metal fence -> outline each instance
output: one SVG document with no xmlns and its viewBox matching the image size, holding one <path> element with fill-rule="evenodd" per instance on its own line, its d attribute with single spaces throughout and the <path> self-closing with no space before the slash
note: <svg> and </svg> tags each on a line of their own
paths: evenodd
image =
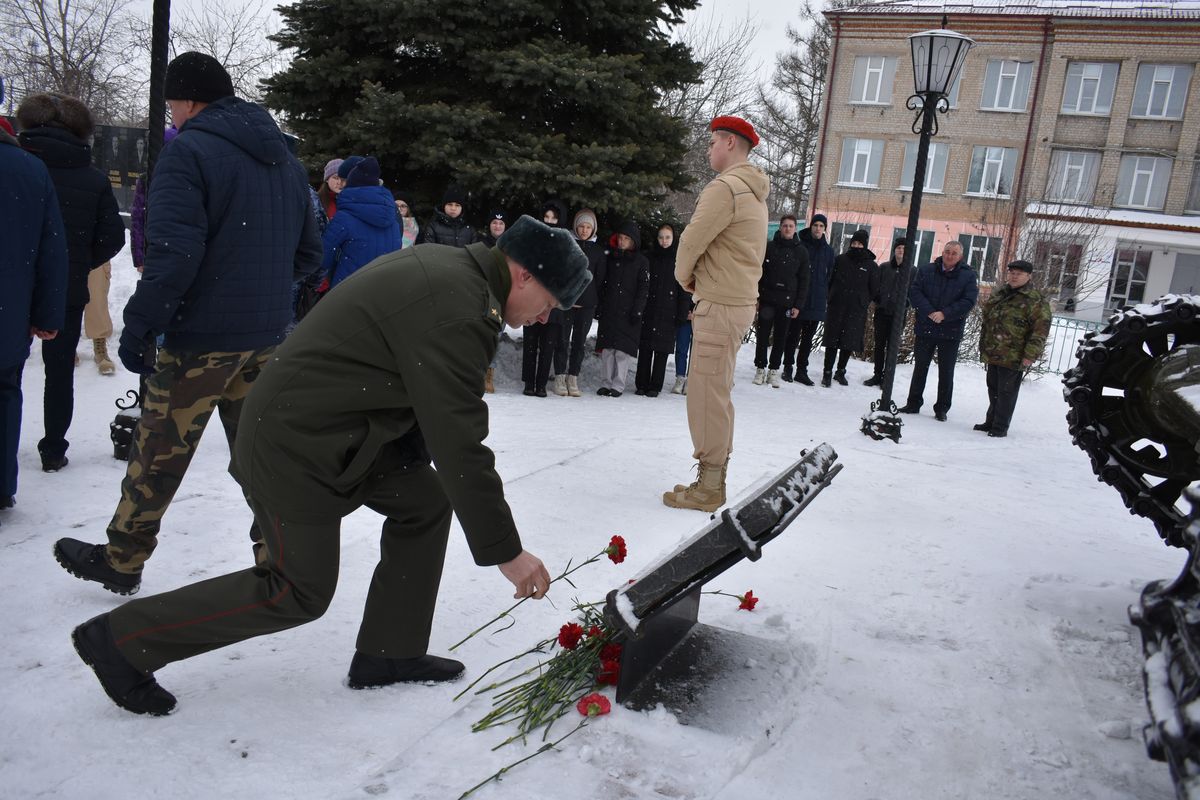
<svg viewBox="0 0 1200 800">
<path fill-rule="evenodd" d="M 1038 366 L 1050 373 L 1060 375 L 1075 364 L 1077 344 L 1088 331 L 1097 331 L 1104 327 L 1104 322 L 1082 320 L 1068 317 L 1053 317 L 1042 360 Z"/>
</svg>

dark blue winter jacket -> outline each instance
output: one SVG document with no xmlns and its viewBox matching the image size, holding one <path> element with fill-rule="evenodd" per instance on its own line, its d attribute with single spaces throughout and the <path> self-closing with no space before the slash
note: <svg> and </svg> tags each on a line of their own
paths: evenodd
<svg viewBox="0 0 1200 800">
<path fill-rule="evenodd" d="M 940 256 L 935 261 L 920 268 L 910 290 L 910 301 L 916 313 L 915 332 L 916 337 L 946 340 L 961 339 L 965 321 L 978 297 L 977 274 L 961 260 L 952 272 L 944 272 Z M 941 311 L 946 317 L 941 323 L 934 323 L 928 316 L 935 311 Z"/>
<path fill-rule="evenodd" d="M 259 349 L 277 344 L 292 316 L 292 283 L 320 267 L 321 247 L 304 169 L 290 152 L 277 125 L 263 108 L 232 96 L 213 102 L 183 126 L 170 147 L 163 150 L 152 179 L 148 199 L 145 269 L 124 313 L 126 331 L 139 339 L 164 332 L 166 348 L 187 352 L 242 351 Z"/>
<path fill-rule="evenodd" d="M 799 319 L 811 321 L 825 321 L 829 286 L 836 254 L 825 236 L 818 240 L 812 236 L 810 227 L 799 231 L 798 237 L 808 253 L 810 276 L 806 302 L 800 310 Z"/>
<path fill-rule="evenodd" d="M 338 213 L 328 222 L 323 237 L 323 256 L 322 272 L 332 271 L 330 278 L 331 288 L 360 268 L 379 256 L 402 249 L 402 230 L 396 216 L 396 208 L 391 192 L 381 186 L 357 186 L 344 188 L 338 198 Z"/>
<path fill-rule="evenodd" d="M 0 368 L 13 367 L 24 362 L 30 351 L 30 327 L 58 331 L 64 325 L 68 271 L 68 258 L 65 233 L 55 189 L 45 166 L 35 157 L 22 151 L 15 139 L 0 130 L 0 172 L 3 188 L 0 192 L 0 219 L 4 220 L 5 230 L 0 239 L 0 280 L 3 286 L 0 302 Z"/>
</svg>

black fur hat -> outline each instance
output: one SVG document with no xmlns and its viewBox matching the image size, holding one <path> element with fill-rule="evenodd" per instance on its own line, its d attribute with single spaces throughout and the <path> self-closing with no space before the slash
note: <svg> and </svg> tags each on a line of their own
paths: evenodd
<svg viewBox="0 0 1200 800">
<path fill-rule="evenodd" d="M 592 279 L 587 258 L 576 243 L 573 235 L 565 229 L 552 227 L 527 215 L 523 215 L 496 241 L 499 250 L 530 272 L 542 286 L 554 295 L 562 309 L 570 309 Z"/>
</svg>

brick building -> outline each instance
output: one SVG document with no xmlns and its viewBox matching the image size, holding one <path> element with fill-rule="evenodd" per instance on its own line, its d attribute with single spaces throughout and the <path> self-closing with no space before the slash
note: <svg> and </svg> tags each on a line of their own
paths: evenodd
<svg viewBox="0 0 1200 800">
<path fill-rule="evenodd" d="M 1055 311 L 1098 320 L 1109 310 L 1171 292 L 1200 292 L 1200 89 L 1200 0 L 1071 2 L 1056 0 L 1018 6 L 994 2 L 951 3 L 911 1 L 879 3 L 825 12 L 834 30 L 811 208 L 829 216 L 832 243 L 840 251 L 856 228 L 870 227 L 872 249 L 883 259 L 906 226 L 917 140 L 906 101 L 912 93 L 912 65 L 907 35 L 940 26 L 945 13 L 950 28 L 975 40 L 932 144 L 920 225 L 918 262 L 936 257 L 947 240 L 960 240 L 984 281 L 997 280 L 999 266 L 1018 255 L 1035 261 L 1040 279 L 1058 300 Z"/>
</svg>

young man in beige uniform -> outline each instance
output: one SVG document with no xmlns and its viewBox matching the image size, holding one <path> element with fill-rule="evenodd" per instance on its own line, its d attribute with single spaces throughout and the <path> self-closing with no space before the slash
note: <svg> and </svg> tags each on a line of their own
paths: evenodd
<svg viewBox="0 0 1200 800">
<path fill-rule="evenodd" d="M 663 495 L 663 502 L 670 507 L 714 511 L 726 501 L 725 476 L 733 439 L 734 409 L 731 400 L 734 369 L 744 335 L 753 321 L 767 239 L 768 212 L 765 201 L 770 187 L 766 173 L 747 162 L 750 151 L 760 141 L 751 124 L 737 117 L 723 116 L 712 121 L 709 166 L 720 174 L 702 191 L 693 215 L 679 242 L 675 275 L 682 287 L 694 295 L 693 342 L 688 382 L 687 411 L 695 458 L 699 461 L 698 478 L 690 486 L 678 485 Z"/>
</svg>

